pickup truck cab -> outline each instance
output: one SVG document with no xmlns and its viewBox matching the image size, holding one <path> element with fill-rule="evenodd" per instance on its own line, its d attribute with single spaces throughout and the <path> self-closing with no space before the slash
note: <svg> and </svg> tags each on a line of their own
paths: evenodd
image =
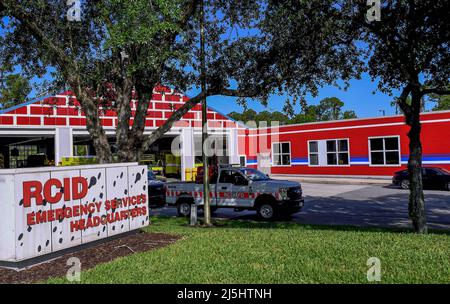
<svg viewBox="0 0 450 304">
<path fill-rule="evenodd" d="M 263 173 L 253 168 L 225 166 L 221 165 L 211 170 L 213 173 L 210 177 L 210 188 L 211 208 L 212 212 L 219 208 L 232 208 L 236 211 L 249 210 L 256 210 L 259 218 L 266 220 L 271 220 L 282 214 L 292 214 L 300 211 L 304 203 L 301 185 L 297 182 L 281 180 L 273 180 Z M 166 184 L 166 203 L 170 206 L 177 206 L 178 216 L 189 216 L 191 204 L 203 205 L 203 185 L 199 177 L 196 182 L 175 182 Z"/>
</svg>

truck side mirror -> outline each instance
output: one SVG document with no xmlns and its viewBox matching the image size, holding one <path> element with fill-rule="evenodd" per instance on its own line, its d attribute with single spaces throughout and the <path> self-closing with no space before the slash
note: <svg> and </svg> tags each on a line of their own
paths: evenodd
<svg viewBox="0 0 450 304">
<path fill-rule="evenodd" d="M 234 181 L 233 184 L 235 185 L 244 186 L 248 185 L 248 181 L 242 176 L 238 176 L 240 175 L 234 177 Z"/>
</svg>

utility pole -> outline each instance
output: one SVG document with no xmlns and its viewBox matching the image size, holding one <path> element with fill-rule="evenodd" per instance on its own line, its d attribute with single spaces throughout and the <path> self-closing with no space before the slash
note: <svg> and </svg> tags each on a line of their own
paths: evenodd
<svg viewBox="0 0 450 304">
<path fill-rule="evenodd" d="M 207 104 L 205 95 L 202 101 L 202 150 L 203 172 L 203 193 L 204 215 L 204 224 L 207 226 L 211 225 L 210 198 L 209 179 L 208 158 L 205 152 L 205 143 L 207 142 L 208 134 Z M 206 77 L 205 54 L 205 40 L 204 33 L 205 29 L 204 4 L 204 0 L 200 0 L 200 66 L 201 89 L 204 94 L 206 91 Z"/>
</svg>

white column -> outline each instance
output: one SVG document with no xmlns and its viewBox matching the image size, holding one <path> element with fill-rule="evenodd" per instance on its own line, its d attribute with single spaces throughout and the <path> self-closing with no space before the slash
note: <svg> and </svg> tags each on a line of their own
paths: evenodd
<svg viewBox="0 0 450 304">
<path fill-rule="evenodd" d="M 181 132 L 181 168 L 181 177 L 183 181 L 186 180 L 185 173 L 185 169 L 188 168 L 194 168 L 195 164 L 195 157 L 193 129 L 189 128 L 183 128 Z"/>
<path fill-rule="evenodd" d="M 73 132 L 72 128 L 63 127 L 61 128 L 56 128 L 55 133 L 54 146 L 55 144 L 55 165 L 58 166 L 61 161 L 63 157 L 73 157 Z"/>
<path fill-rule="evenodd" d="M 240 163 L 239 154 L 239 150 L 238 143 L 239 145 L 238 134 L 238 129 L 232 128 L 234 129 L 230 129 L 227 135 L 228 143 L 228 150 L 229 160 L 230 164 L 238 164 Z"/>
</svg>

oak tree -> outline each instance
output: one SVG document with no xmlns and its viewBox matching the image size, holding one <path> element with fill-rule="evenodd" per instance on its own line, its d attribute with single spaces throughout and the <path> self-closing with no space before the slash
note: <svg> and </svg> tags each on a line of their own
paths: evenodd
<svg viewBox="0 0 450 304">
<path fill-rule="evenodd" d="M 352 20 L 351 33 L 359 32 L 359 38 L 363 43 L 363 49 L 367 63 L 367 71 L 378 84 L 378 89 L 383 92 L 392 94 L 393 90 L 400 90 L 400 95 L 396 100 L 405 117 L 406 124 L 411 128 L 408 133 L 409 141 L 409 153 L 408 168 L 410 181 L 409 214 L 416 232 L 423 233 L 427 231 L 423 186 L 421 170 L 422 164 L 422 153 L 420 112 L 423 108 L 422 101 L 425 96 L 432 94 L 436 96 L 450 93 L 448 86 L 450 74 L 450 26 L 449 20 L 450 4 L 447 0 L 387 0 L 381 2 L 380 13 L 381 21 L 366 22 L 367 14 L 367 8 L 366 1 L 344 1 L 349 14 L 343 14 L 341 18 L 345 20 Z"/>
<path fill-rule="evenodd" d="M 3 75 L 0 70 L 0 109 L 4 109 L 10 107 L 15 106 L 23 102 L 31 92 L 31 87 L 28 79 L 19 74 L 11 74 Z"/>
<path fill-rule="evenodd" d="M 199 86 L 199 62 L 198 31 L 199 23 L 198 0 L 125 1 L 121 0 L 95 1 L 82 1 L 80 21 L 68 21 L 66 1 L 50 0 L 20 1 L 0 0 L 1 33 L 0 56 L 9 58 L 30 75 L 43 76 L 50 68 L 54 70 L 53 88 L 68 87 L 75 93 L 86 116 L 86 125 L 100 162 L 112 162 L 112 155 L 109 143 L 99 117 L 99 108 L 115 110 L 119 118 L 116 130 L 116 143 L 119 159 L 125 161 L 138 159 L 140 154 L 172 127 L 172 125 L 204 97 L 214 95 L 235 96 L 241 104 L 248 98 L 254 98 L 265 104 L 270 94 L 286 92 L 299 99 L 308 93 L 317 94 L 318 88 L 325 84 L 337 84 L 338 79 L 347 80 L 358 75 L 359 64 L 357 50 L 350 39 L 344 35 L 344 25 L 336 16 L 340 9 L 333 5 L 334 1 L 293 1 L 220 0 L 205 3 L 206 21 L 206 90 L 193 97 L 173 113 L 166 123 L 147 136 L 144 135 L 146 115 L 153 89 L 159 84 L 169 85 L 180 91 Z M 137 112 L 132 116 L 130 104 L 132 98 L 137 100 Z M 287 22 L 286 18 L 292 11 L 296 13 Z"/>
</svg>

